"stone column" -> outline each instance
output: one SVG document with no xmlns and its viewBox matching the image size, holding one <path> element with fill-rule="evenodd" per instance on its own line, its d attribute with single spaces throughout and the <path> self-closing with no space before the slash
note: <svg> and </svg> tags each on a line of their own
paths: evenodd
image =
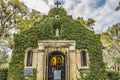
<svg viewBox="0 0 120 80">
<path fill-rule="evenodd" d="M 70 70 L 69 68 L 70 72 L 69 78 L 71 78 L 68 80 L 77 80 L 76 75 L 76 63 L 75 50 L 75 46 L 69 46 L 69 58 L 70 64 L 69 62 L 70 66 Z"/>
<path fill-rule="evenodd" d="M 69 73 L 70 75 L 69 69 L 70 71 L 69 62 L 70 64 L 69 57 L 68 50 L 66 53 L 66 80 L 70 80 L 69 77 L 70 76 Z"/>
<path fill-rule="evenodd" d="M 43 73 L 44 75 L 44 69 L 43 65 L 44 61 L 44 55 L 45 49 L 44 51 L 44 46 L 39 46 L 38 56 L 37 65 L 38 63 L 37 68 L 37 80 L 43 80 L 44 76 Z"/>
</svg>

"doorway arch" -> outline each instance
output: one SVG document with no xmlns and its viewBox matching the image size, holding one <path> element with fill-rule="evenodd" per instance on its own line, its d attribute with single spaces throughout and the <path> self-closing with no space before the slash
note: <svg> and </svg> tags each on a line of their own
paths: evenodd
<svg viewBox="0 0 120 80">
<path fill-rule="evenodd" d="M 57 79 L 61 80 L 65 80 L 65 71 L 66 73 L 65 68 L 66 70 L 65 61 L 66 63 L 65 59 L 66 59 L 64 54 L 62 53 L 64 52 L 58 51 L 54 51 L 49 54 L 48 55 L 48 59 L 47 57 L 48 61 L 47 60 L 48 69 L 47 73 L 48 77 L 47 80 L 53 80 Z"/>
</svg>

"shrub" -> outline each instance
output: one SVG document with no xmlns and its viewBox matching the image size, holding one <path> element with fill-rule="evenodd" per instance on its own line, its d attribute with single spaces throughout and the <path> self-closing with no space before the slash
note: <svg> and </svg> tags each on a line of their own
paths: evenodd
<svg viewBox="0 0 120 80">
<path fill-rule="evenodd" d="M 7 80 L 8 72 L 8 68 L 0 68 L 0 80 Z"/>
<path fill-rule="evenodd" d="M 110 71 L 106 72 L 108 73 L 109 80 L 120 80 L 120 72 Z"/>
</svg>

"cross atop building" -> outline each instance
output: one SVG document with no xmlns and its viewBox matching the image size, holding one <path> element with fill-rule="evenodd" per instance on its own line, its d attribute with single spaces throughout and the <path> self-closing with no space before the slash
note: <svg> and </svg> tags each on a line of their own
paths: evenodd
<svg viewBox="0 0 120 80">
<path fill-rule="evenodd" d="M 59 5 L 61 5 L 61 3 L 57 1 L 55 4 L 58 8 Z"/>
</svg>

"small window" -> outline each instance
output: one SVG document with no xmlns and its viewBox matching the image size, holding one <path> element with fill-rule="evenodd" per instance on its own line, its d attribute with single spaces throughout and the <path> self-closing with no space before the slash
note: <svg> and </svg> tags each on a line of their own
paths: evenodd
<svg viewBox="0 0 120 80">
<path fill-rule="evenodd" d="M 81 51 L 81 66 L 87 66 L 87 55 L 85 50 Z"/>
<path fill-rule="evenodd" d="M 32 49 L 31 51 L 30 49 L 27 54 L 27 66 L 32 66 L 33 53 Z"/>
</svg>

